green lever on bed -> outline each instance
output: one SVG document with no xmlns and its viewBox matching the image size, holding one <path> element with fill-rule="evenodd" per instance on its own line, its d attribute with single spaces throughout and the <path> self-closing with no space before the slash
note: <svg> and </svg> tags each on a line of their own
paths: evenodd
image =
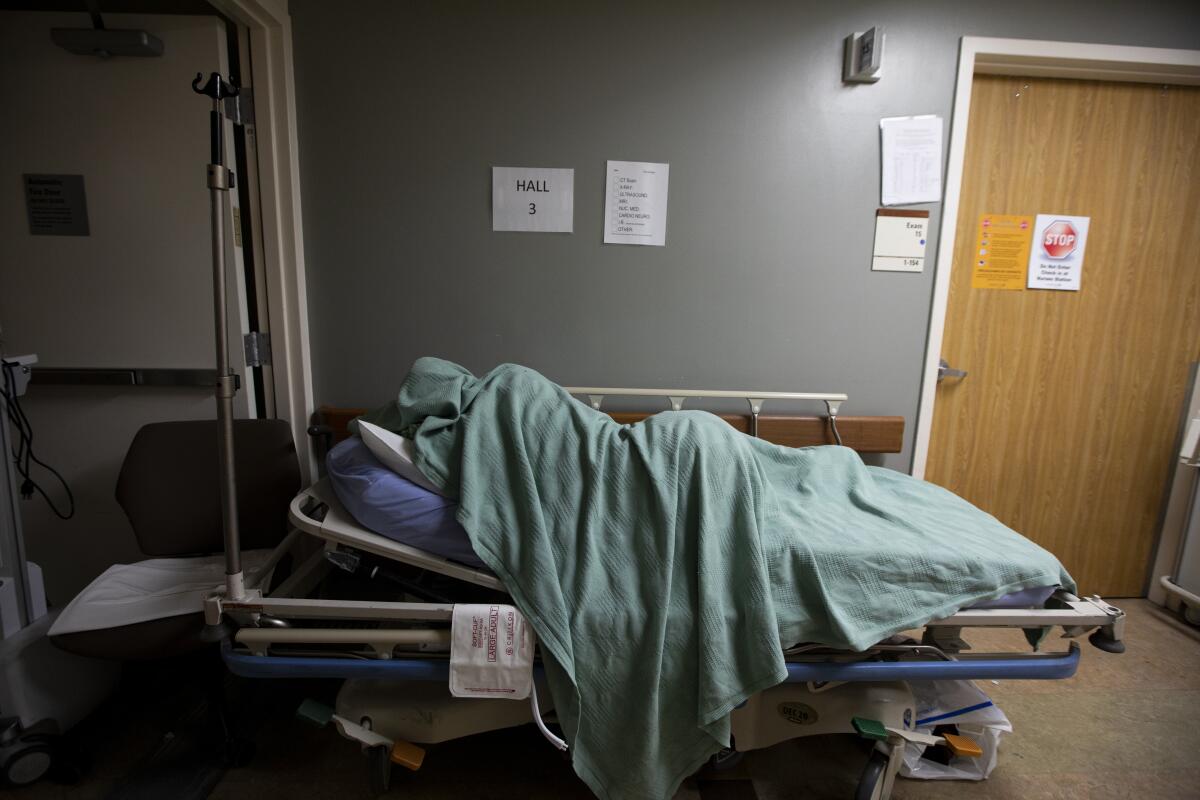
<svg viewBox="0 0 1200 800">
<path fill-rule="evenodd" d="M 852 717 L 852 724 L 855 730 L 861 737 L 872 740 L 885 741 L 888 739 L 888 732 L 884 725 L 880 721 L 858 717 Z"/>
<path fill-rule="evenodd" d="M 328 724 L 334 715 L 333 709 L 321 703 L 310 699 L 306 699 L 300 704 L 295 713 L 296 717 L 312 724 L 319 728 L 321 728 Z"/>
</svg>

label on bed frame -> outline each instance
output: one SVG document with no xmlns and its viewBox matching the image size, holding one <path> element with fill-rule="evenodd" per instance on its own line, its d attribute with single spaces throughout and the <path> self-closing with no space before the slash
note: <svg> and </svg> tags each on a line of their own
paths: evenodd
<svg viewBox="0 0 1200 800">
<path fill-rule="evenodd" d="M 815 724 L 819 718 L 817 711 L 812 707 L 806 704 L 797 702 L 786 702 L 778 704 L 777 709 L 778 713 L 787 721 L 799 725 L 808 725 Z"/>
<path fill-rule="evenodd" d="M 491 604 L 455 604 L 452 618 L 449 688 L 453 696 L 514 699 L 527 699 L 531 690 L 534 643 L 532 630 L 518 610 L 509 605 Z"/>
</svg>

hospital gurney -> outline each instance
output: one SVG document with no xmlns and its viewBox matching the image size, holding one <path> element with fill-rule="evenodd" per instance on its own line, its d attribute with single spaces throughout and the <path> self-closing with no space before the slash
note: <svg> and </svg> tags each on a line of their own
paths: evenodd
<svg viewBox="0 0 1200 800">
<path fill-rule="evenodd" d="M 292 500 L 289 517 L 297 529 L 276 552 L 280 554 L 307 533 L 322 543 L 269 597 L 253 591 L 237 602 L 215 594 L 205 604 L 208 623 L 236 622 L 224 647 L 224 659 L 234 673 L 255 678 L 322 677 L 347 679 L 334 714 L 328 715 L 345 735 L 362 743 L 370 755 L 376 788 L 384 787 L 391 760 L 420 765 L 408 742 L 425 743 L 527 722 L 535 717 L 519 704 L 488 700 L 451 701 L 446 694 L 450 618 L 454 603 L 445 601 L 399 602 L 305 597 L 328 576 L 346 570 L 364 578 L 388 572 L 387 565 L 400 565 L 417 574 L 433 574 L 503 602 L 504 586 L 489 572 L 453 562 L 368 531 L 355 523 L 323 479 Z M 1065 636 L 1076 638 L 1090 631 L 1092 644 L 1109 651 L 1122 651 L 1123 613 L 1098 598 L 1080 598 L 1058 590 L 1040 608 L 975 608 L 926 623 L 921 641 L 885 641 L 858 653 L 805 644 L 785 652 L 788 680 L 757 695 L 733 713 L 733 738 L 738 752 L 765 747 L 790 738 L 827 733 L 855 733 L 876 743 L 863 775 L 859 797 L 888 797 L 906 740 L 933 744 L 932 738 L 915 731 L 915 708 L 907 682 L 954 679 L 1062 679 L 1075 674 L 1081 656 L 1075 641 L 1066 653 L 971 653 L 960 637 L 963 629 L 977 627 L 1062 628 Z M 419 600 L 428 587 L 400 576 L 395 586 Z M 426 714 L 396 713 L 407 704 L 420 705 Z M 761 407 L 761 392 L 749 398 L 755 418 Z M 583 390 L 579 394 L 612 394 L 614 390 Z M 665 393 L 677 408 L 681 393 Z M 954 744 L 969 753 L 969 742 Z M 467 705 L 471 714 L 454 714 Z"/>
</svg>

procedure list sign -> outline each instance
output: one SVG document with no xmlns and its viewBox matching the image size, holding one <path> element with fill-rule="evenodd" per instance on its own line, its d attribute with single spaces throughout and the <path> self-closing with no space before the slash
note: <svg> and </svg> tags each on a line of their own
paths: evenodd
<svg viewBox="0 0 1200 800">
<path fill-rule="evenodd" d="M 574 169 L 563 169 L 493 167 L 493 231 L 560 232 L 573 233 L 573 195 Z"/>
<path fill-rule="evenodd" d="M 665 242 L 669 176 L 669 164 L 661 164 L 640 162 L 608 161 L 603 243 L 664 246 Z"/>
<path fill-rule="evenodd" d="M 34 235 L 64 235 L 87 236 L 89 232 L 83 175 L 72 175 L 25 174 L 24 178 L 30 233 Z"/>
</svg>

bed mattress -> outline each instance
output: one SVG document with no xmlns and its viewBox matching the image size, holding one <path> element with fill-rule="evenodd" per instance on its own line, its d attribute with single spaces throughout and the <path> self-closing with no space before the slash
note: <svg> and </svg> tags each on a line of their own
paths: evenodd
<svg viewBox="0 0 1200 800">
<path fill-rule="evenodd" d="M 352 436 L 332 448 L 325 461 L 329 480 L 340 502 L 360 525 L 389 539 L 471 567 L 488 571 L 486 566 L 473 550 L 467 532 L 456 520 L 457 504 L 412 482 L 386 467 L 375 458 L 360 438 Z M 996 599 L 975 604 L 972 608 L 1029 608 L 1042 606 L 1056 587 L 1049 586 L 1028 589 L 1008 594 Z"/>
</svg>

